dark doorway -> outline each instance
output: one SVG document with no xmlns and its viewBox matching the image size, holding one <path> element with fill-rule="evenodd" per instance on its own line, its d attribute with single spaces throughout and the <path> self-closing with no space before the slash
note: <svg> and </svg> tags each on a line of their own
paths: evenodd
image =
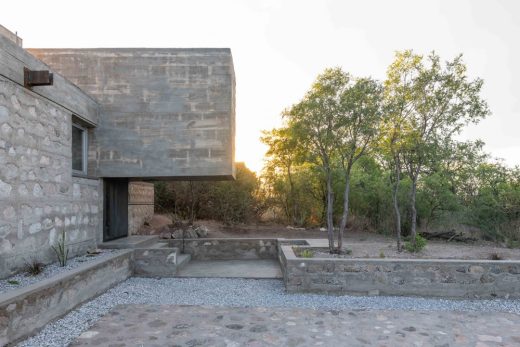
<svg viewBox="0 0 520 347">
<path fill-rule="evenodd" d="M 128 179 L 112 179 L 104 179 L 104 224 L 103 241 L 108 241 L 127 236 L 128 234 Z"/>
</svg>

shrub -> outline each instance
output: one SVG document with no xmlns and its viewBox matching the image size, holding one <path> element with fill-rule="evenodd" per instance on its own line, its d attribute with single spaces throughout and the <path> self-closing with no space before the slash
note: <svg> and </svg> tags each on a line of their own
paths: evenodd
<svg viewBox="0 0 520 347">
<path fill-rule="evenodd" d="M 300 252 L 300 256 L 304 258 L 312 258 L 314 256 L 314 252 L 312 250 L 308 249 L 305 249 Z"/>
<path fill-rule="evenodd" d="M 415 247 L 411 239 L 407 240 L 404 245 L 405 250 L 406 250 L 411 253 L 416 253 L 421 251 L 426 245 L 427 244 L 427 240 L 423 237 L 418 234 L 417 233 L 415 240 Z"/>
<path fill-rule="evenodd" d="M 13 285 L 19 285 L 20 283 L 19 281 L 15 280 L 8 280 L 7 283 Z"/>
<path fill-rule="evenodd" d="M 298 247 L 294 247 L 293 250 L 296 256 L 304 258 L 312 258 L 314 255 L 314 251 L 310 249 L 303 249 Z"/>
</svg>

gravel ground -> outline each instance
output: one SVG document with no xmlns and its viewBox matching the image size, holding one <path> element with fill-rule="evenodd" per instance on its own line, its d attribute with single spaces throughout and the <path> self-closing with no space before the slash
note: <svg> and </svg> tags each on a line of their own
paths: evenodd
<svg viewBox="0 0 520 347">
<path fill-rule="evenodd" d="M 118 250 L 106 250 L 100 250 L 101 253 L 94 256 L 89 256 L 85 255 L 69 259 L 66 266 L 62 267 L 57 263 L 53 263 L 45 266 L 42 273 L 32 277 L 29 273 L 20 273 L 5 279 L 0 280 L 0 294 L 15 289 L 19 289 L 57 275 L 63 272 L 71 270 L 91 261 L 99 259 L 115 252 Z"/>
<path fill-rule="evenodd" d="M 90 327 L 113 307 L 119 304 L 146 304 L 205 305 L 241 307 L 277 307 L 346 310 L 400 310 L 506 312 L 520 314 L 520 300 L 456 300 L 428 299 L 407 297 L 332 296 L 313 294 L 286 294 L 281 280 L 212 279 L 174 278 L 155 279 L 131 278 L 58 320 L 46 326 L 38 335 L 22 342 L 17 346 L 66 346 L 84 331 Z"/>
</svg>

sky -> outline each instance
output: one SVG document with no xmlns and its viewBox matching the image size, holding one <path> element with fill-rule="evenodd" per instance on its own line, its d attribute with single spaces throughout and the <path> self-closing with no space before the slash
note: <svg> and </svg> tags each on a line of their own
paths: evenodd
<svg viewBox="0 0 520 347">
<path fill-rule="evenodd" d="M 383 80 L 396 51 L 407 49 L 423 54 L 435 50 L 445 61 L 462 52 L 470 76 L 483 78 L 485 82 L 482 92 L 493 114 L 478 124 L 468 127 L 460 137 L 464 140 L 482 139 L 486 144 L 485 150 L 495 157 L 503 158 L 508 166 L 520 165 L 520 26 L 520 1 L 516 0 L 421 0 L 353 0 L 280 1 L 272 0 L 194 0 L 176 1 L 156 0 L 136 1 L 78 0 L 74 1 L 40 0 L 2 2 L 0 13 L 0 23 L 23 38 L 25 48 L 131 47 L 229 47 L 232 51 L 237 82 L 236 101 L 236 159 L 257 172 L 261 170 L 266 147 L 260 142 L 261 131 L 282 125 L 280 112 L 299 100 L 319 73 L 328 67 L 340 67 L 358 77 L 368 76 Z"/>
</svg>

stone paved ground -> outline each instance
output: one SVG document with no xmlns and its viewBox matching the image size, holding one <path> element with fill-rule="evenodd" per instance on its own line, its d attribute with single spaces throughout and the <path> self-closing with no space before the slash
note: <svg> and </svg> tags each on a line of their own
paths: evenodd
<svg viewBox="0 0 520 347">
<path fill-rule="evenodd" d="M 364 310 L 348 310 L 344 311 L 270 308 L 242 308 L 199 306 L 158 305 L 118 305 L 89 330 L 78 337 L 70 346 L 109 346 L 113 347 L 136 346 L 337 346 L 435 346 L 439 347 L 456 346 L 520 346 L 520 316 L 506 313 L 444 312 Z"/>
</svg>

